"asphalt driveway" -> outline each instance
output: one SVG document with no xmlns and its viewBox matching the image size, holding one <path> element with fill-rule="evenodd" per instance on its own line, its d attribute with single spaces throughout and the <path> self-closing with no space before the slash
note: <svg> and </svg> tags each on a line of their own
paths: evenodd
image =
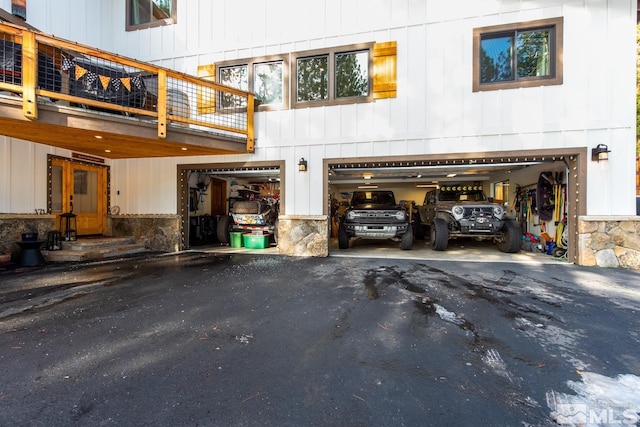
<svg viewBox="0 0 640 427">
<path fill-rule="evenodd" d="M 562 264 L 349 258 L 293 258 L 276 255 L 185 253 L 81 265 L 52 266 L 26 271 L 8 271 L 0 274 L 0 412 L 3 425 L 56 426 L 82 425 L 157 426 L 417 426 L 517 426 L 638 424 L 640 405 L 640 362 L 639 347 L 640 273 L 636 271 L 590 268 Z"/>
</svg>

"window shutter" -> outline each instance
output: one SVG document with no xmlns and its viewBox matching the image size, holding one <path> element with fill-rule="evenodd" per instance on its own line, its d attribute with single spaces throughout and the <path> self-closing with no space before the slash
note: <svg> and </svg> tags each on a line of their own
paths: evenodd
<svg viewBox="0 0 640 427">
<path fill-rule="evenodd" d="M 212 88 L 202 86 L 198 86 L 197 95 L 197 108 L 198 114 L 215 113 L 215 98 L 216 91 Z M 197 76 L 206 80 L 214 81 L 216 80 L 216 76 L 215 72 L 216 68 L 215 64 L 211 64 L 205 65 L 198 66 L 197 72 Z"/>
<path fill-rule="evenodd" d="M 395 98 L 397 91 L 397 42 L 392 42 L 376 43 L 373 48 L 373 95 L 374 99 Z"/>
</svg>

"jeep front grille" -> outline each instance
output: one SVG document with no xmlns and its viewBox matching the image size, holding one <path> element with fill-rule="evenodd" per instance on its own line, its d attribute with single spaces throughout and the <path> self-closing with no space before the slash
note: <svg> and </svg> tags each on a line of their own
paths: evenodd
<svg viewBox="0 0 640 427">
<path fill-rule="evenodd" d="M 478 217 L 493 217 L 493 209 L 491 206 L 485 207 L 481 207 L 465 206 L 464 211 L 463 218 Z"/>
</svg>

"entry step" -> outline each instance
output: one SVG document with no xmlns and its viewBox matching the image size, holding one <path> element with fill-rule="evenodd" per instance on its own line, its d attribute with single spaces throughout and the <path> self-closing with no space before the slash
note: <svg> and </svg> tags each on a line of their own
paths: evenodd
<svg viewBox="0 0 640 427">
<path fill-rule="evenodd" d="M 133 237 L 107 237 L 85 238 L 81 237 L 74 241 L 65 241 L 61 242 L 62 249 L 53 251 L 41 250 L 47 262 L 62 262 L 87 261 L 114 258 L 147 252 L 149 252 L 143 243 L 137 243 Z"/>
</svg>

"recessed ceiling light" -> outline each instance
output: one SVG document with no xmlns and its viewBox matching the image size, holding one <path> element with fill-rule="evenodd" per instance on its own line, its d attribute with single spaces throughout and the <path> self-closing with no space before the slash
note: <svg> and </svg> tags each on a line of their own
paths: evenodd
<svg viewBox="0 0 640 427">
<path fill-rule="evenodd" d="M 182 152 L 183 151 L 187 151 L 187 148 L 185 147 L 181 147 Z"/>
<path fill-rule="evenodd" d="M 111 153 L 111 151 L 112 150 L 108 149 L 103 150 L 107 153 Z"/>
<path fill-rule="evenodd" d="M 93 136 L 97 139 L 103 139 L 103 136 L 99 135 L 95 135 Z"/>
</svg>

